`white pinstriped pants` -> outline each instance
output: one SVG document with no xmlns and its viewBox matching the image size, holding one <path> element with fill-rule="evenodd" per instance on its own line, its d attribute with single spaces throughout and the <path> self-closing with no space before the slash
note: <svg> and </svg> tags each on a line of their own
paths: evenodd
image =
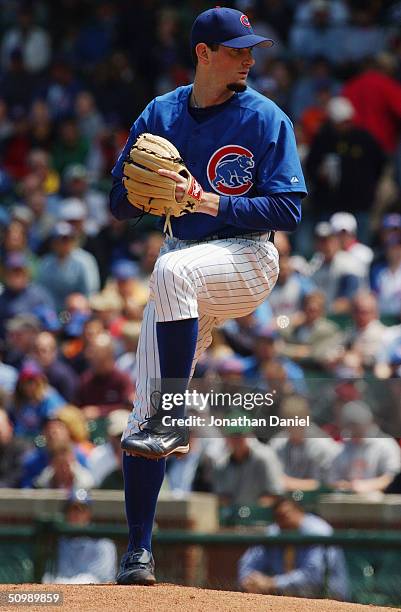
<svg viewBox="0 0 401 612">
<path fill-rule="evenodd" d="M 198 318 L 198 338 L 192 366 L 191 378 L 198 359 L 211 343 L 213 328 L 228 319 L 244 316 L 254 311 L 269 295 L 277 280 L 279 269 L 277 248 L 266 237 L 253 234 L 251 238 L 239 237 L 198 242 L 167 238 L 161 250 L 150 280 L 150 299 L 145 309 L 137 352 L 137 389 L 132 411 L 123 438 L 138 431 L 138 424 L 154 412 L 150 400 L 150 382 L 160 378 L 160 372 L 156 330 L 156 322 Z"/>
</svg>

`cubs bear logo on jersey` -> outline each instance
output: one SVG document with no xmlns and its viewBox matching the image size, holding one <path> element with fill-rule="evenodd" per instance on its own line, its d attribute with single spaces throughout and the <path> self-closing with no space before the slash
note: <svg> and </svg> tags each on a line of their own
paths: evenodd
<svg viewBox="0 0 401 612">
<path fill-rule="evenodd" d="M 253 184 L 253 179 L 251 169 L 255 165 L 252 152 L 246 148 L 239 145 L 232 144 L 221 147 L 210 157 L 207 167 L 207 175 L 210 184 L 215 191 L 220 194 L 230 196 L 239 196 L 247 193 Z"/>
</svg>

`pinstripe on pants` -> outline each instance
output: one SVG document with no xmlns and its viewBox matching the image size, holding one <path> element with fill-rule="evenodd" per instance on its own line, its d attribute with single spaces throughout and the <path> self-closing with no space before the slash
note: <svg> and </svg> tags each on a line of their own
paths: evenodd
<svg viewBox="0 0 401 612">
<path fill-rule="evenodd" d="M 199 317 L 199 331 L 191 375 L 200 356 L 212 342 L 212 329 L 227 319 L 245 316 L 255 310 L 269 295 L 277 280 L 279 268 L 277 251 L 274 245 L 263 236 L 252 235 L 252 238 L 238 237 L 198 242 L 167 238 L 161 250 L 150 280 L 150 299 L 145 309 L 137 352 L 137 392 L 132 411 L 123 438 L 138 431 L 138 424 L 153 413 L 150 401 L 150 383 L 160 378 L 160 372 L 156 333 L 156 322 L 161 322 Z"/>
</svg>

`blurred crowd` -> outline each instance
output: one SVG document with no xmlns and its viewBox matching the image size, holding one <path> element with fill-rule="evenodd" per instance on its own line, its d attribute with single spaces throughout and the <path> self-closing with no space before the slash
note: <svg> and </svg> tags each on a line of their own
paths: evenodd
<svg viewBox="0 0 401 612">
<path fill-rule="evenodd" d="M 203 437 L 194 432 L 190 454 L 179 462 L 170 458 L 165 486 L 179 493 L 195 490 L 216 492 L 222 505 L 267 503 L 285 491 L 311 491 L 323 486 L 342 491 L 399 491 L 400 485 L 401 390 L 401 2 L 370 0 L 239 0 L 225 3 L 247 13 L 256 31 L 277 41 L 270 51 L 256 49 L 250 85 L 279 104 L 292 118 L 309 189 L 302 225 L 295 235 L 275 234 L 281 265 L 279 280 L 269 300 L 252 315 L 225 323 L 214 335 L 213 344 L 197 365 L 194 382 L 204 388 L 275 390 L 277 411 L 283 416 L 310 415 L 312 428 L 299 427 L 251 438 L 252 431 L 245 426 Z M 164 237 L 148 216 L 138 224 L 118 221 L 109 214 L 110 170 L 136 116 L 151 97 L 191 81 L 193 73 L 187 40 L 193 16 L 209 5 L 201 0 L 179 1 L 144 0 L 139 3 L 120 1 L 61 0 L 57 3 L 12 1 L 3 5 L 0 20 L 0 487 L 122 488 L 119 442 L 136 389 L 136 353 L 143 310 L 149 295 L 149 279 Z"/>
</svg>

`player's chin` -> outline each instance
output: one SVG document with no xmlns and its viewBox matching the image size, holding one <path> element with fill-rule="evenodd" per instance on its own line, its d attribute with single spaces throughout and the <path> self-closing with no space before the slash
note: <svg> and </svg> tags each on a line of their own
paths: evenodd
<svg viewBox="0 0 401 612">
<path fill-rule="evenodd" d="M 240 79 L 238 79 L 229 83 L 228 83 L 226 87 L 231 91 L 240 93 L 241 92 L 245 91 L 247 87 L 246 81 L 246 77 Z"/>
</svg>

